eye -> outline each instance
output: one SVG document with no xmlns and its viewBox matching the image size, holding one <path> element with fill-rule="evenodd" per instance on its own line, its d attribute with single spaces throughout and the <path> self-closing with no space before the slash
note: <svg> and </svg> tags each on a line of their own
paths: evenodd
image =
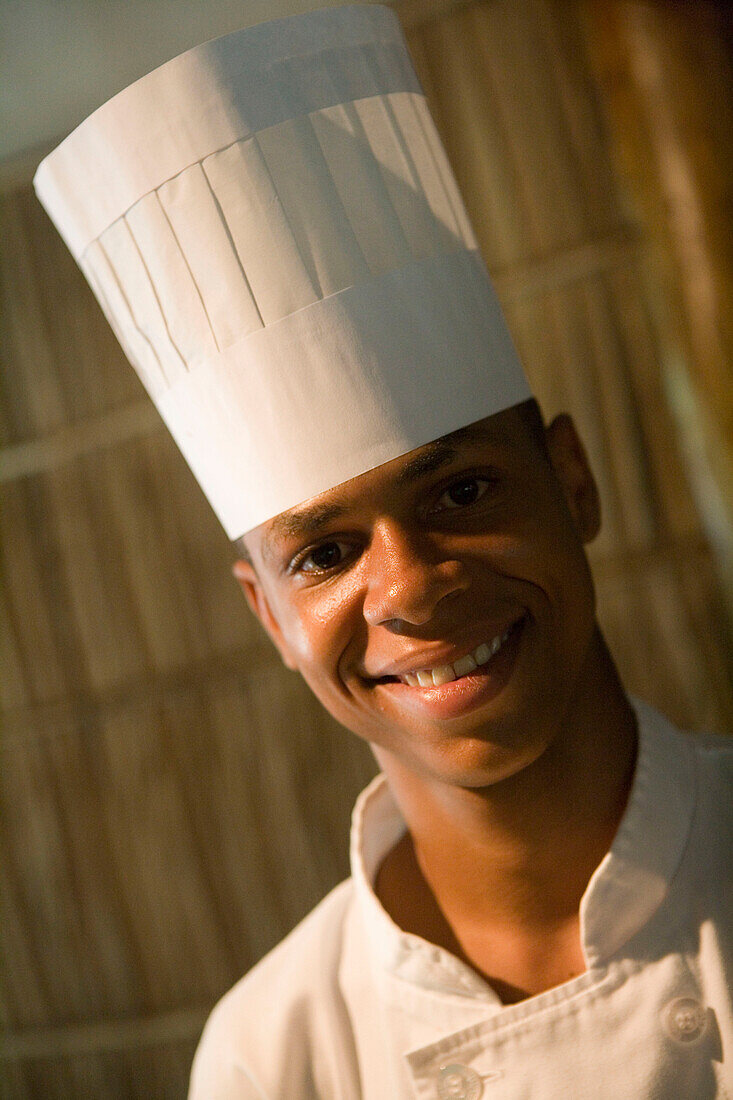
<svg viewBox="0 0 733 1100">
<path fill-rule="evenodd" d="M 301 572 L 312 573 L 325 572 L 341 564 L 346 556 L 348 549 L 346 544 L 334 540 L 323 543 L 307 551 L 296 565 Z"/>
<path fill-rule="evenodd" d="M 490 486 L 489 479 L 471 476 L 462 478 L 452 483 L 440 496 L 435 510 L 453 510 L 468 507 L 480 500 Z"/>
</svg>

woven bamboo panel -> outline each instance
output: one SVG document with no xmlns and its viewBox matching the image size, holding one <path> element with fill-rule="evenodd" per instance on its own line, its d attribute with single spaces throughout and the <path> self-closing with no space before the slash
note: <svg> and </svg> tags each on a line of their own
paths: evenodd
<svg viewBox="0 0 733 1100">
<path fill-rule="evenodd" d="M 347 828 L 353 798 L 375 770 L 367 749 L 325 715 L 250 618 L 230 574 L 231 550 L 193 479 L 143 394 L 81 276 L 26 185 L 2 196 L 0 432 L 4 483 L 0 518 L 3 740 L 0 772 L 3 954 L 1 1015 L 7 1032 L 0 1074 L 9 1098 L 181 1098 L 198 1032 L 213 1001 L 347 873 Z M 651 319 L 639 266 L 640 231 L 626 222 L 581 32 L 572 4 L 502 0 L 470 4 L 410 0 L 404 8 L 412 49 L 522 356 L 547 414 L 569 408 L 578 421 L 599 478 L 605 511 L 604 530 L 592 552 L 602 621 L 628 686 L 688 724 L 725 729 L 733 713 L 726 635 L 712 555 L 704 539 L 660 382 L 659 337 Z"/>
<path fill-rule="evenodd" d="M 646 226 L 644 261 L 648 298 L 665 343 L 664 367 L 668 388 L 687 453 L 697 501 L 723 564 L 724 592 L 733 607 L 733 234 L 730 227 L 733 204 L 733 7 L 721 0 L 691 0 L 683 4 L 627 2 L 610 5 L 593 0 L 582 0 L 592 65 L 606 108 L 614 156 L 625 182 L 626 200 Z"/>
</svg>

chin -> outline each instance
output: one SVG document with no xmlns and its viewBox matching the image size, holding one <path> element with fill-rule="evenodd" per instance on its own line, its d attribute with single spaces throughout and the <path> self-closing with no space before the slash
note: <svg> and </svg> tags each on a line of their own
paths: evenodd
<svg viewBox="0 0 733 1100">
<path fill-rule="evenodd" d="M 526 724 L 520 726 L 523 735 L 503 724 L 501 730 L 483 731 L 446 738 L 444 732 L 439 736 L 433 731 L 409 745 L 395 744 L 393 739 L 370 742 L 378 763 L 387 774 L 398 772 L 404 776 L 408 773 L 418 779 L 466 789 L 485 789 L 512 778 L 531 766 L 543 756 L 551 738 L 537 735 L 536 727 L 531 741 L 526 738 Z"/>
</svg>

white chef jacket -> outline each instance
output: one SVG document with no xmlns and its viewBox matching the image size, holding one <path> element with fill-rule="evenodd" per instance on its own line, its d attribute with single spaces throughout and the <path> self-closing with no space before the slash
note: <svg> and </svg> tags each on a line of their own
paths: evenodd
<svg viewBox="0 0 733 1100">
<path fill-rule="evenodd" d="M 647 705 L 635 703 L 639 726 L 639 753 L 629 801 L 611 848 L 591 878 L 579 908 L 586 973 L 517 1004 L 504 1006 L 487 982 L 452 954 L 396 927 L 372 891 L 377 868 L 406 827 L 382 776 L 361 794 L 354 811 L 351 854 L 352 877 L 332 891 L 314 911 L 219 1002 L 206 1025 L 193 1066 L 189 1100 L 558 1100 L 733 1100 L 733 740 L 683 735 Z"/>
</svg>

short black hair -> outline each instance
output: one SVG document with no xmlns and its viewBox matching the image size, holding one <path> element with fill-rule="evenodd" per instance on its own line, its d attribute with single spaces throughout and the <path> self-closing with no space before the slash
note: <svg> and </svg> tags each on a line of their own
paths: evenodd
<svg viewBox="0 0 733 1100">
<path fill-rule="evenodd" d="M 238 560 L 242 560 L 252 565 L 253 564 L 251 556 L 244 542 L 244 536 L 240 536 L 232 541 L 232 545 L 237 555 Z"/>
<path fill-rule="evenodd" d="M 529 431 L 533 439 L 545 457 L 549 457 L 544 418 L 536 398 L 530 398 L 516 406 L 517 410 Z"/>
</svg>

